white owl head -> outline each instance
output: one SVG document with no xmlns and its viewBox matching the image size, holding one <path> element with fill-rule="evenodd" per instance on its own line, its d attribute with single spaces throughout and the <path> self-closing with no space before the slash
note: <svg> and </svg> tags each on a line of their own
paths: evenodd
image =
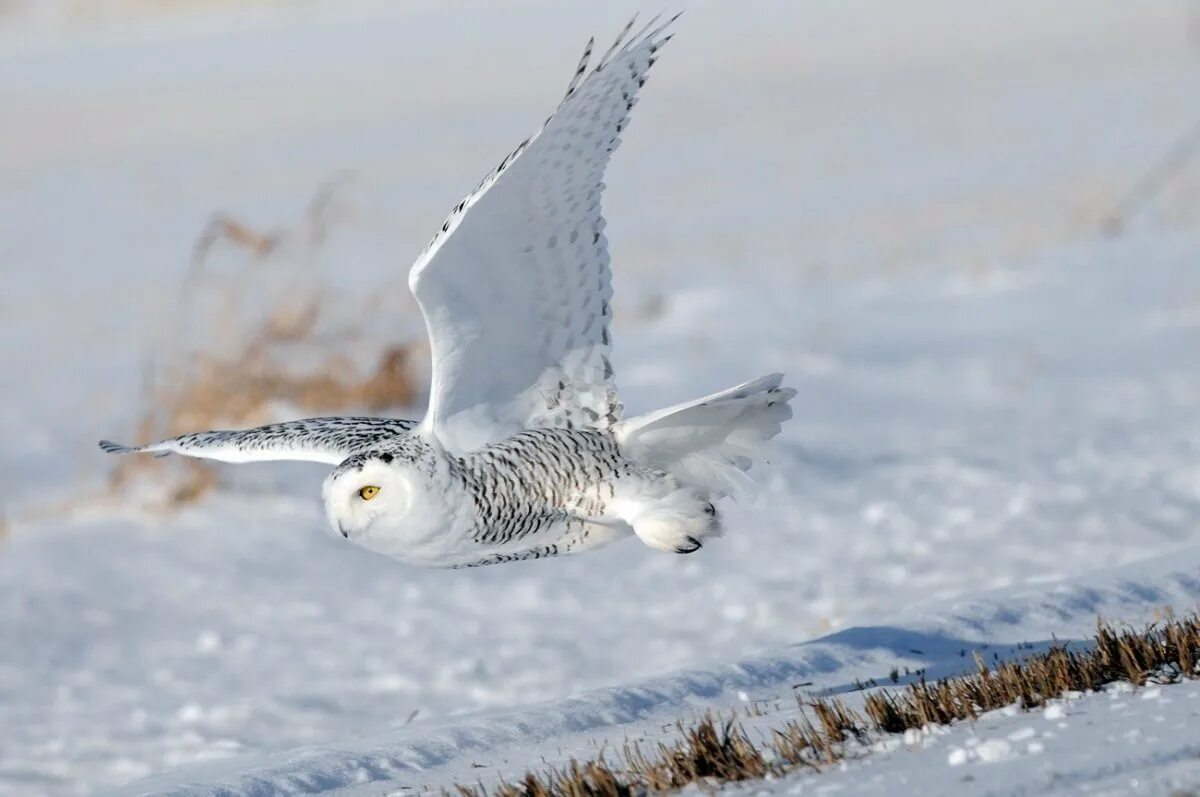
<svg viewBox="0 0 1200 797">
<path fill-rule="evenodd" d="M 428 484 L 416 462 L 409 457 L 388 451 L 359 453 L 342 462 L 325 480 L 323 494 L 327 516 L 333 531 L 343 537 L 370 548 L 379 548 L 382 542 L 392 540 L 415 520 L 414 512 L 428 503 Z"/>
</svg>

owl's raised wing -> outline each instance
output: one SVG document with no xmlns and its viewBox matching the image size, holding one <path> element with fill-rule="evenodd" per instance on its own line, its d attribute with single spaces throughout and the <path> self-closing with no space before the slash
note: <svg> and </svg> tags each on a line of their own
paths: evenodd
<svg viewBox="0 0 1200 797">
<path fill-rule="evenodd" d="M 288 460 L 322 462 L 336 465 L 354 453 L 369 449 L 381 442 L 409 432 L 418 424 L 409 420 L 362 417 L 320 417 L 233 431 L 209 431 L 190 434 L 142 446 L 132 447 L 101 440 L 99 446 L 108 453 L 150 453 L 160 456 L 175 453 L 191 457 L 235 463 Z"/>
<path fill-rule="evenodd" d="M 409 283 L 425 318 L 434 362 L 429 408 L 421 432 L 460 452 L 485 445 L 522 428 L 537 426 L 607 426 L 618 421 L 620 413 L 610 360 L 611 279 L 600 203 L 603 173 L 659 48 L 671 37 L 661 35 L 669 23 L 630 36 L 632 20 L 592 71 L 587 71 L 593 44 L 588 44 L 561 103 L 538 132 L 522 143 L 457 206 L 411 269 Z"/>
</svg>

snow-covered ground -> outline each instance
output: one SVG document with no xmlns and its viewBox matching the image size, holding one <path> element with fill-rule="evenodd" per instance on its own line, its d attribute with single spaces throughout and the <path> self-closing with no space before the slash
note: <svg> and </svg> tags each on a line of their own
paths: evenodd
<svg viewBox="0 0 1200 797">
<path fill-rule="evenodd" d="M 600 750 L 620 751 L 628 740 L 652 751 L 656 742 L 673 739 L 676 719 L 692 720 L 710 708 L 727 717 L 736 708 L 751 739 L 762 738 L 797 714 L 796 697 L 835 695 L 856 706 L 856 684 L 874 679 L 884 684 L 893 670 L 906 675 L 924 670 L 929 680 L 973 670 L 972 652 L 1000 661 L 1093 635 L 1096 617 L 1142 617 L 1150 606 L 1194 606 L 1200 599 L 1200 551 L 1150 560 L 1054 585 L 1012 588 L 961 600 L 936 602 L 882 615 L 877 625 L 850 628 L 811 642 L 783 647 L 723 665 L 691 669 L 535 705 L 422 724 L 282 753 L 190 767 L 133 785 L 120 793 L 253 794 L 297 791 L 368 795 L 437 789 L 459 783 L 514 781 L 528 769 L 594 758 Z M 1045 792 L 1051 786 L 1067 791 L 1085 789 L 1109 780 L 1145 777 L 1148 785 L 1165 782 L 1167 774 L 1200 783 L 1200 740 L 1194 728 L 1200 713 L 1195 681 L 1175 686 L 1152 687 L 1131 696 L 1128 684 L 1115 684 L 1107 695 L 1077 697 L 1037 714 L 1021 714 L 1012 707 L 970 723 L 880 741 L 870 755 L 847 763 L 836 779 L 800 772 L 779 783 L 754 785 L 754 789 L 881 791 L 905 783 L 904 794 Z M 1034 742 L 1055 748 L 1044 760 L 1019 762 L 1039 752 Z M 1010 766 L 979 774 L 971 765 L 1010 762 Z M 1067 733 L 1074 716 L 1085 735 Z M 1054 723 L 1038 728 L 1037 716 Z M 967 767 L 947 774 L 946 767 Z M 1171 773 L 1157 771 L 1170 763 Z"/>
<path fill-rule="evenodd" d="M 339 762 L 382 750 L 395 761 L 469 769 L 469 744 L 406 752 L 413 743 L 483 728 L 487 751 L 525 734 L 524 716 L 563 718 L 537 750 L 516 744 L 509 765 L 519 770 L 607 725 L 674 716 L 747 687 L 665 675 L 675 670 L 747 673 L 747 684 L 783 683 L 727 663 L 778 659 L 771 651 L 836 630 L 882 626 L 911 630 L 969 594 L 993 588 L 1055 596 L 1059 580 L 1145 560 L 1124 599 L 1103 604 L 1112 620 L 1146 621 L 1161 604 L 1200 602 L 1200 421 L 1200 163 L 1193 162 L 1118 238 L 1100 234 L 1103 216 L 1200 114 L 1200 49 L 1189 35 L 1196 11 L 1185 2 L 970 4 L 691 3 L 649 85 L 607 179 L 606 206 L 616 274 L 616 370 L 630 410 L 648 409 L 781 369 L 801 392 L 772 477 L 756 503 L 731 509 L 730 533 L 695 557 L 662 556 L 629 542 L 590 556 L 459 573 L 409 570 L 326 536 L 317 495 L 323 468 L 264 466 L 178 516 L 158 517 L 113 507 L 49 511 L 95 488 L 108 466 L 93 441 L 127 431 L 136 417 L 142 361 L 187 267 L 191 244 L 213 210 L 230 210 L 265 229 L 292 223 L 319 184 L 349 169 L 359 174 L 362 198 L 317 256 L 331 282 L 395 292 L 397 338 L 420 329 L 402 293 L 406 266 L 453 203 L 554 105 L 587 35 L 613 35 L 634 4 L 321 4 L 245 14 L 226 11 L 68 26 L 0 13 L 0 505 L 10 530 L 0 555 L 0 794 L 84 793 L 208 761 L 197 781 L 252 784 L 248 770 L 299 773 L 320 749 Z M 1030 615 L 1018 600 L 992 599 L 953 639 L 1005 644 L 1085 633 L 1097 607 Z M 948 774 L 987 790 L 990 769 L 972 760 Z M 564 697 L 614 695 L 581 721 Z M 967 729 L 919 754 L 942 766 Z M 641 701 L 646 682 L 694 684 Z M 856 766 L 821 782 L 859 788 Z M 997 718 L 1003 738 L 1035 720 Z M 1192 686 L 1170 687 L 1177 717 Z M 874 778 L 903 755 L 862 765 Z M 890 653 L 855 669 L 878 677 Z M 313 790 L 349 782 L 314 774 Z"/>
</svg>

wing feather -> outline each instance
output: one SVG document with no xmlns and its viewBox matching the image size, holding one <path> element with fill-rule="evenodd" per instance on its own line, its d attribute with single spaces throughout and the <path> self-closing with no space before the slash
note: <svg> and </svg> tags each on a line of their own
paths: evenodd
<svg viewBox="0 0 1200 797">
<path fill-rule="evenodd" d="M 274 424 L 243 430 L 218 430 L 189 434 L 143 446 L 126 446 L 108 441 L 100 441 L 99 445 L 104 451 L 115 454 L 146 453 L 162 456 L 174 453 L 192 457 L 234 463 L 287 460 L 310 461 L 338 464 L 354 453 L 369 449 L 380 442 L 410 432 L 417 424 L 409 420 L 361 417 L 321 417 Z"/>
<path fill-rule="evenodd" d="M 654 19 L 637 36 L 629 37 L 632 19 L 593 71 L 587 71 L 594 43 L 589 42 L 557 110 L 534 136 L 522 142 L 450 214 L 410 272 L 409 284 L 425 317 L 433 358 L 433 375 L 428 413 L 421 430 L 452 449 L 469 450 L 530 426 L 611 426 L 621 416 L 610 359 L 611 279 L 601 203 L 603 175 L 658 49 L 666 39 L 659 36 L 669 22 L 654 28 Z"/>
<path fill-rule="evenodd" d="M 587 44 L 562 100 L 560 106 L 571 98 L 586 74 L 588 64 L 590 60 L 594 44 L 594 38 L 590 38 Z"/>
</svg>

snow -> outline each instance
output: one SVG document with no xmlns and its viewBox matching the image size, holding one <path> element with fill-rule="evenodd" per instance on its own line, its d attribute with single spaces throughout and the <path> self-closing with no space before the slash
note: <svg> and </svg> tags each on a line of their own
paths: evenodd
<svg viewBox="0 0 1200 797">
<path fill-rule="evenodd" d="M 366 795 L 388 790 L 447 787 L 457 782 L 513 780 L 527 769 L 593 755 L 600 749 L 620 749 L 628 739 L 652 744 L 672 737 L 675 719 L 694 717 L 709 707 L 725 712 L 748 703 L 767 713 L 743 719 L 752 738 L 796 715 L 795 695 L 836 695 L 855 704 L 855 684 L 872 679 L 885 683 L 889 671 L 924 671 L 931 679 L 973 670 L 971 650 L 1004 660 L 1067 641 L 1088 638 L 1097 616 L 1144 619 L 1149 606 L 1192 606 L 1200 602 L 1200 550 L 1085 576 L 1053 587 L 1023 587 L 907 609 L 876 625 L 851 628 L 816 640 L 767 651 L 729 664 L 689 669 L 543 703 L 421 723 L 327 744 L 185 768 L 132 786 L 120 793 L 234 794 L 308 792 Z M 1170 760 L 1172 769 L 1200 778 L 1200 760 L 1186 760 L 1197 744 L 1188 729 L 1200 710 L 1197 700 L 1164 712 L 1163 707 L 1200 692 L 1195 681 L 1135 691 L 1119 683 L 1100 695 L 1074 695 L 1037 713 L 1010 707 L 984 716 L 979 722 L 905 735 L 903 745 L 884 744 L 839 772 L 848 788 L 885 791 L 895 779 L 913 784 L 913 793 L 935 793 L 952 785 L 945 775 L 930 772 L 929 755 L 952 767 L 1015 763 L 996 778 L 978 776 L 984 794 L 1001 785 L 1010 791 L 1042 792 L 1034 787 L 1063 775 L 1076 785 L 1095 782 Z M 827 773 L 811 776 L 801 773 L 777 782 L 770 789 L 834 788 Z M 1122 738 L 1122 756 L 1095 754 L 1114 733 Z M 1050 749 L 1051 760 L 1032 769 L 1014 762 Z M 1076 748 L 1077 725 L 1093 729 L 1078 744 L 1099 744 L 1090 752 Z"/>
<path fill-rule="evenodd" d="M 1117 238 L 1099 234 L 1100 219 L 1195 119 L 1200 63 L 1186 34 L 1187 4 L 1007 3 L 1003 11 L 925 0 L 921 10 L 865 0 L 841 4 L 695 4 L 648 85 L 607 181 L 606 208 L 614 256 L 617 377 L 630 412 L 649 410 L 780 369 L 801 392 L 767 484 L 756 502 L 729 508 L 729 533 L 692 558 L 659 555 L 630 542 L 584 557 L 459 573 L 409 570 L 326 535 L 317 495 L 324 469 L 300 465 L 224 471 L 225 490 L 170 517 L 84 501 L 110 465 L 93 441 L 128 430 L 136 414 L 142 359 L 185 273 L 192 243 L 213 210 L 229 210 L 265 229 L 291 224 L 320 183 L 354 169 L 357 208 L 313 258 L 336 288 L 394 291 L 394 336 L 421 329 L 403 292 L 405 269 L 449 208 L 552 108 L 587 36 L 614 34 L 632 6 L 353 4 L 254 13 L 189 9 L 188 16 L 67 24 L 46 3 L 37 18 L 0 16 L 0 326 L 0 506 L 10 527 L 0 564 L 0 794 L 70 794 L 197 784 L 191 791 L 350 790 L 359 780 L 438 784 L 524 768 L 626 733 L 656 734 L 687 711 L 790 696 L 792 683 L 833 690 L 904 667 L 956 672 L 967 645 L 1011 653 L 1017 644 L 1086 636 L 1096 615 L 1137 624 L 1200 603 L 1200 380 L 1198 163 L 1194 163 Z M 914 789 L 1120 789 L 1133 777 L 1148 794 L 1200 782 L 1186 728 L 1195 685 L 1181 684 L 1152 697 L 1091 695 L 1032 714 L 997 714 L 821 775 L 780 782 L 779 789 L 868 791 L 902 776 Z"/>
</svg>

